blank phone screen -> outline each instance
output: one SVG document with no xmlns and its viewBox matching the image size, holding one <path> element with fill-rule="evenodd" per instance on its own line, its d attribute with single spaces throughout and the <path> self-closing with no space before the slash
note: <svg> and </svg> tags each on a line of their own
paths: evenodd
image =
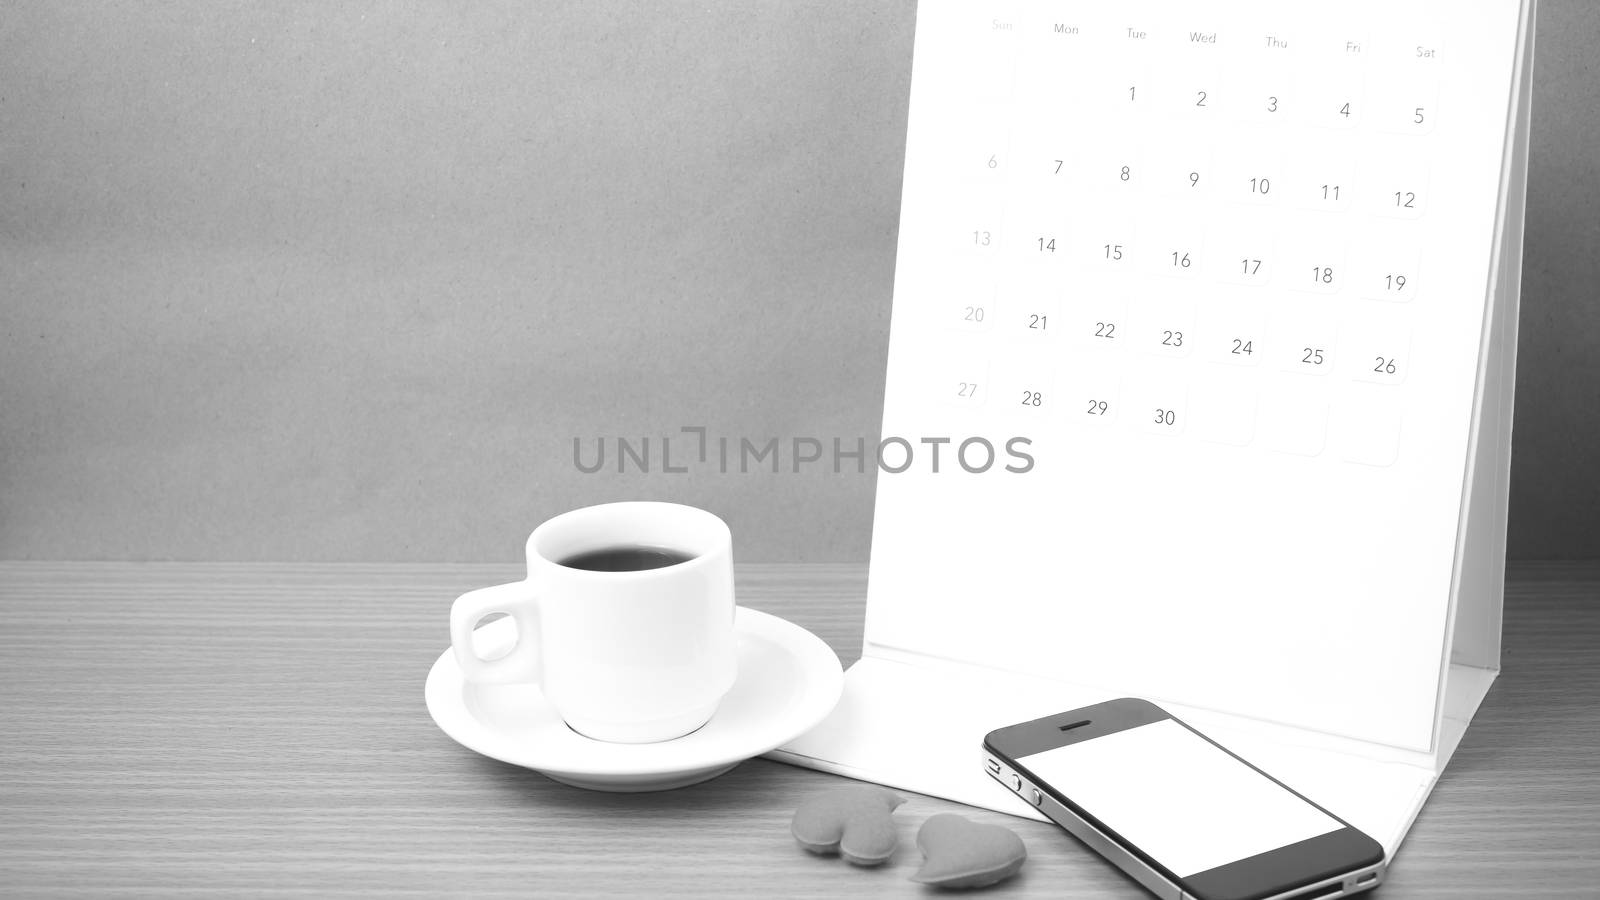
<svg viewBox="0 0 1600 900">
<path fill-rule="evenodd" d="M 1018 758 L 1019 762 L 1074 803 L 1181 878 L 1337 830 L 1344 825 L 1173 720 L 1168 719 Z"/>
</svg>

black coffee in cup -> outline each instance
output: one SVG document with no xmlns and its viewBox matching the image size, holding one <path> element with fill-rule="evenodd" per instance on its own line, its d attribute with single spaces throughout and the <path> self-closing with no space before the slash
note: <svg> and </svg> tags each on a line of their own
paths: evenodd
<svg viewBox="0 0 1600 900">
<path fill-rule="evenodd" d="M 559 564 L 569 568 L 601 572 L 625 572 L 657 569 L 692 560 L 694 556 L 672 549 L 647 546 L 615 546 L 579 553 L 559 560 Z"/>
</svg>

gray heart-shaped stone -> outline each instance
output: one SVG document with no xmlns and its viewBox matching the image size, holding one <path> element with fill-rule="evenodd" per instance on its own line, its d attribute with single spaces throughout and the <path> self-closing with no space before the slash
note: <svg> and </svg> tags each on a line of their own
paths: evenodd
<svg viewBox="0 0 1600 900">
<path fill-rule="evenodd" d="M 943 888 L 971 888 L 991 885 L 1015 875 L 1026 860 L 1026 848 L 1020 837 L 1010 830 L 1001 826 L 976 823 L 961 816 L 945 813 L 930 817 L 918 832 L 917 843 L 925 858 L 924 864 L 910 880 Z"/>
<path fill-rule="evenodd" d="M 798 843 L 807 851 L 822 855 L 839 854 L 856 866 L 877 866 L 888 860 L 894 852 L 898 839 L 892 811 L 906 800 L 888 789 L 870 786 L 854 786 L 829 791 L 810 798 L 798 808 L 792 821 L 791 830 Z"/>
</svg>

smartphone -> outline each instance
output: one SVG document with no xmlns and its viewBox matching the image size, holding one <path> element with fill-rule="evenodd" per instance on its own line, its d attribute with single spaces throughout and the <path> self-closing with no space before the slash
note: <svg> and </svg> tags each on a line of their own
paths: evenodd
<svg viewBox="0 0 1600 900">
<path fill-rule="evenodd" d="M 1128 697 L 997 729 L 984 739 L 984 763 L 989 775 L 1159 897 L 1169 900 L 1314 900 L 1347 896 L 1376 887 L 1384 877 L 1385 852 L 1378 842 L 1148 701 Z"/>
</svg>

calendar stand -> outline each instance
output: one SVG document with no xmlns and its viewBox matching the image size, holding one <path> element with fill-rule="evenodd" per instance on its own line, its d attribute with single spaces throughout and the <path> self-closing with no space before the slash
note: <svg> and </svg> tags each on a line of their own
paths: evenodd
<svg viewBox="0 0 1600 900">
<path fill-rule="evenodd" d="M 1062 627 L 1055 648 L 1037 634 L 1043 622 L 1067 621 L 1058 610 L 1022 605 L 977 591 L 965 606 L 936 605 L 920 616 L 903 591 L 915 556 L 897 536 L 907 495 L 882 474 L 863 657 L 848 670 L 843 699 L 828 721 L 769 756 L 786 762 L 1040 820 L 1040 813 L 992 783 L 979 764 L 982 736 L 997 727 L 1130 694 L 1150 698 L 1382 842 L 1392 858 L 1456 748 L 1499 671 L 1506 518 L 1530 105 L 1533 3 L 1513 9 L 1518 38 L 1511 63 L 1498 186 L 1495 213 L 1459 502 L 1447 608 L 1443 614 L 1443 655 L 1413 661 L 1439 672 L 1431 713 L 1383 711 L 1371 692 L 1340 710 L 1338 697 L 1318 696 L 1326 708 L 1287 718 L 1264 715 L 1247 703 L 1197 696 L 1191 679 L 1200 669 L 1160 671 L 1132 687 L 1096 681 L 1090 672 L 1074 672 L 1071 659 L 1103 636 Z M 1345 652 L 1287 662 L 1289 666 L 1320 667 L 1319 678 L 1394 660 L 1365 658 L 1362 645 Z M 1186 619 L 1187 639 L 1197 646 L 1237 639 L 1238 619 Z M 1252 623 L 1252 639 L 1292 646 L 1304 636 L 1304 618 Z M 1374 719 L 1393 712 L 1396 736 L 1413 726 L 1421 740 L 1391 739 L 1340 722 L 1361 722 L 1360 704 L 1373 704 Z M 966 653 L 957 635 L 999 635 L 980 652 Z M 1158 629 L 1172 608 L 1168 600 L 1150 599 L 1149 621 Z M 1007 634 L 1017 637 L 1017 653 L 1004 651 Z M 1260 671 L 1263 681 L 1296 673 Z M 931 553 L 927 566 L 950 566 Z M 902 276 L 908 252 L 902 231 Z M 918 58 L 925 40 L 919 19 Z M 1215 595 L 1195 591 L 1197 604 Z M 897 276 L 897 317 L 902 278 Z"/>
</svg>

